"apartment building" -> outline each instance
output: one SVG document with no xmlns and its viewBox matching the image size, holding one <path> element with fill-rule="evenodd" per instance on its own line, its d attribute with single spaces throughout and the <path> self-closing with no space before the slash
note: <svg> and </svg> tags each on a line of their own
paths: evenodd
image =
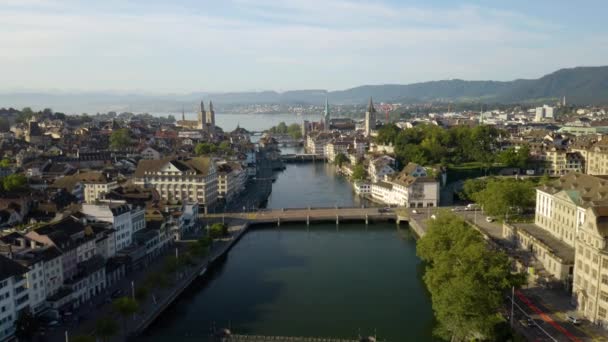
<svg viewBox="0 0 608 342">
<path fill-rule="evenodd" d="M 386 175 L 383 181 L 379 181 L 370 185 L 370 192 L 373 199 L 388 204 L 414 208 L 431 207 L 437 207 L 439 200 L 439 181 L 434 177 L 430 176 L 426 169 L 419 165 L 410 162 L 400 173 L 392 177 Z"/>
<path fill-rule="evenodd" d="M 305 148 L 306 152 L 310 154 L 314 154 L 318 156 L 325 156 L 325 148 L 327 143 L 333 138 L 333 134 L 328 132 L 312 132 L 307 135 Z"/>
<path fill-rule="evenodd" d="M 109 202 L 110 203 L 92 204 L 83 204 L 82 209 L 82 213 L 86 216 L 87 220 L 111 223 L 114 230 L 115 248 L 119 251 L 131 245 L 134 231 L 134 223 L 140 225 L 139 220 L 133 220 L 134 216 L 140 217 L 141 222 L 146 219 L 141 212 L 142 209 L 125 203 L 121 203 Z"/>
<path fill-rule="evenodd" d="M 545 254 L 552 256 L 559 255 L 569 247 L 573 265 L 553 265 L 558 271 L 553 274 L 572 282 L 572 299 L 581 315 L 593 322 L 604 325 L 608 324 L 608 182 L 608 176 L 595 176 L 578 173 L 570 173 L 547 185 L 538 188 L 534 229 L 541 230 L 533 235 L 546 245 L 553 245 Z M 543 262 L 543 255 L 537 253 L 536 258 Z M 537 244 L 532 244 L 526 248 L 535 250 Z M 550 265 L 545 262 L 544 265 L 553 271 Z"/>
<path fill-rule="evenodd" d="M 4 256 L 0 255 L 0 341 L 7 341 L 13 339 L 15 330 L 15 322 L 22 312 L 29 309 L 30 301 L 26 275 L 29 269 L 14 261 Z"/>
<path fill-rule="evenodd" d="M 337 155 L 342 154 L 345 156 L 348 154 L 349 149 L 354 146 L 354 141 L 351 139 L 332 139 L 326 144 L 324 153 L 328 161 L 334 162 Z"/>
<path fill-rule="evenodd" d="M 115 180 L 111 180 L 106 177 L 103 173 L 99 172 L 88 172 L 85 177 L 81 177 L 84 190 L 84 203 L 94 203 L 99 200 L 103 198 L 104 195 L 108 193 L 112 190 L 117 188 L 118 184 Z"/>
<path fill-rule="evenodd" d="M 156 189 L 163 200 L 167 200 L 172 202 L 187 201 L 196 201 L 200 205 L 206 209 L 210 206 L 214 205 L 217 200 L 218 184 L 218 177 L 215 165 L 211 159 L 207 157 L 185 158 L 181 159 L 171 157 L 158 160 L 140 160 L 134 175 L 134 183 L 143 187 Z"/>
<path fill-rule="evenodd" d="M 374 183 L 378 182 L 384 179 L 385 176 L 394 174 L 397 171 L 394 169 L 396 162 L 394 158 L 384 155 L 370 161 L 367 171 L 371 181 Z"/>
<path fill-rule="evenodd" d="M 231 201 L 234 197 L 244 190 L 248 177 L 247 172 L 242 165 L 236 162 L 230 162 L 222 161 L 217 164 L 218 186 L 218 199 L 221 199 L 227 203 Z"/>
<path fill-rule="evenodd" d="M 553 147 L 545 151 L 544 162 L 545 160 L 544 171 L 547 174 L 556 176 L 559 175 L 564 175 L 571 172 L 584 172 L 585 168 L 585 160 L 582 154 L 578 152 L 569 152 L 566 148 L 560 147 Z"/>
</svg>

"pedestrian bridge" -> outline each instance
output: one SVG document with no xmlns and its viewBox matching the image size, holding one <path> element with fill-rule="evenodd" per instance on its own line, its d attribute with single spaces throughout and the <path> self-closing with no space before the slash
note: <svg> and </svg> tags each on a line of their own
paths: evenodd
<svg viewBox="0 0 608 342">
<path fill-rule="evenodd" d="M 305 162 L 324 161 L 327 159 L 324 155 L 310 154 L 283 154 L 285 155 L 281 155 L 281 160 L 285 163 L 301 163 Z"/>
<path fill-rule="evenodd" d="M 368 223 L 372 221 L 399 221 L 401 215 L 396 215 L 401 209 L 394 209 L 386 210 L 382 208 L 344 208 L 339 207 L 335 208 L 292 208 L 265 210 L 259 210 L 254 212 L 230 213 L 225 213 L 201 215 L 201 219 L 214 221 L 223 220 L 243 220 L 255 224 L 261 224 L 265 223 L 278 225 L 291 222 L 296 223 L 334 222 L 338 224 L 342 222 L 364 222 Z"/>
</svg>

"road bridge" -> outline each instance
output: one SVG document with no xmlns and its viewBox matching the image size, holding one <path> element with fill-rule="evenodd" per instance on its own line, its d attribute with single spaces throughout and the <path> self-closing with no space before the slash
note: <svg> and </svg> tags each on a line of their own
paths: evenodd
<svg viewBox="0 0 608 342">
<path fill-rule="evenodd" d="M 301 223 L 334 222 L 338 224 L 342 222 L 364 222 L 368 223 L 374 221 L 397 221 L 397 216 L 393 209 L 387 210 L 383 208 L 364 208 L 342 207 L 335 207 L 333 208 L 296 208 L 274 209 L 270 210 L 266 209 L 260 210 L 253 212 L 229 213 L 225 213 L 201 215 L 201 219 L 209 221 L 238 220 L 244 220 L 252 224 L 275 224 L 279 225 L 283 223 L 293 222 Z"/>
<path fill-rule="evenodd" d="M 327 158 L 323 155 L 309 154 L 283 154 L 285 155 L 281 155 L 281 160 L 285 163 L 299 163 L 304 162 L 321 161 L 325 161 L 326 159 Z"/>
</svg>

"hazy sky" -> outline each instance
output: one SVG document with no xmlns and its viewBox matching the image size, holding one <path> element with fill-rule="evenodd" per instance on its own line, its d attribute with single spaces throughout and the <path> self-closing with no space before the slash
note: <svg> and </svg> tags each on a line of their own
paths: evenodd
<svg viewBox="0 0 608 342">
<path fill-rule="evenodd" d="M 459 3 L 446 0 L 404 1 L 316 0 L 134 0 L 0 0 L 0 90 L 104 90 L 164 92 L 318 89 L 343 89 L 364 84 L 405 83 L 451 78 L 509 80 L 517 78 L 535 78 L 563 67 L 608 64 L 608 29 L 605 24 L 608 2 L 601 0 L 596 1 L 548 0 L 471 1 Z"/>
</svg>

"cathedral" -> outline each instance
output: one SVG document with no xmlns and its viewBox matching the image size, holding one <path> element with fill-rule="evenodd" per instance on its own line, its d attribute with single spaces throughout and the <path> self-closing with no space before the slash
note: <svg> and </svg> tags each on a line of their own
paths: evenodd
<svg viewBox="0 0 608 342">
<path fill-rule="evenodd" d="M 185 120 L 185 115 L 182 111 L 182 120 L 176 122 L 176 126 L 191 129 L 197 129 L 202 130 L 206 132 L 211 133 L 215 132 L 215 114 L 212 102 L 209 102 L 209 110 L 205 111 L 204 101 L 201 101 L 200 105 L 200 109 L 198 112 L 198 116 L 197 120 Z"/>
</svg>

